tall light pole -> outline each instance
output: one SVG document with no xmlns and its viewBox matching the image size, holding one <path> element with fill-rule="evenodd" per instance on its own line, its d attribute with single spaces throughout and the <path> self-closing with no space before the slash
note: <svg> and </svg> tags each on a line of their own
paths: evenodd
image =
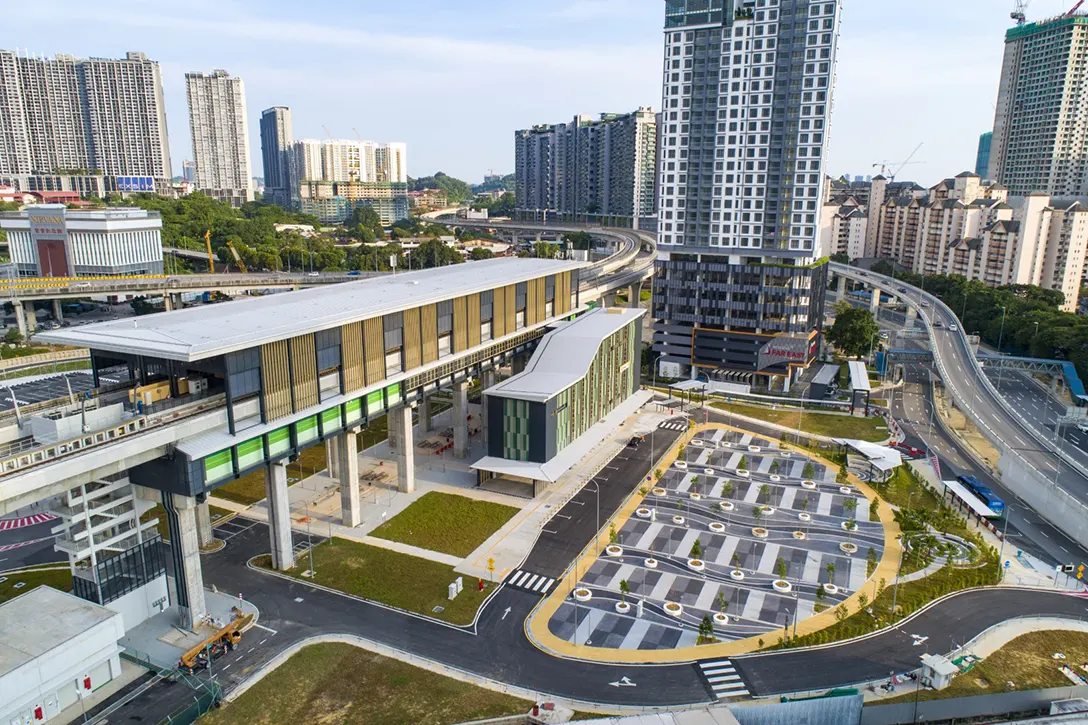
<svg viewBox="0 0 1088 725">
<path fill-rule="evenodd" d="M 596 534 L 597 532 L 596 541 L 595 549 L 598 556 L 600 552 L 599 542 L 600 524 L 600 503 L 599 498 L 600 496 L 599 485 L 595 480 L 595 479 L 586 484 L 587 488 L 590 482 L 595 486 L 596 494 Z"/>
<path fill-rule="evenodd" d="M 998 356 L 1003 356 L 1002 348 L 1003 338 L 1003 332 L 1007 311 L 1007 306 L 1002 306 L 1002 311 L 1003 311 L 1001 324 L 999 333 Z M 1003 383 L 1003 359 L 1001 359 L 1002 364 L 999 368 L 999 379 L 998 388 L 1000 391 L 1000 387 Z"/>
</svg>

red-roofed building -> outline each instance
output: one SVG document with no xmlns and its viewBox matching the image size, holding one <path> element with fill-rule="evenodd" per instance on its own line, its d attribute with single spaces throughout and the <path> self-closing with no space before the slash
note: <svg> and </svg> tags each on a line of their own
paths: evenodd
<svg viewBox="0 0 1088 725">
<path fill-rule="evenodd" d="M 32 193 L 43 203 L 57 203 L 61 204 L 76 203 L 80 202 L 81 198 L 79 193 L 74 191 L 37 191 Z"/>
</svg>

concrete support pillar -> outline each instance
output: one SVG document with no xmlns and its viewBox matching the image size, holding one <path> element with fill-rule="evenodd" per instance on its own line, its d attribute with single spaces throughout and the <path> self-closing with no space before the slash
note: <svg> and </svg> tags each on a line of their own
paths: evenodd
<svg viewBox="0 0 1088 725">
<path fill-rule="evenodd" d="M 628 307 L 637 309 L 640 305 L 641 282 L 630 285 L 628 288 Z"/>
<path fill-rule="evenodd" d="M 29 332 L 23 306 L 19 303 L 15 301 L 13 312 L 17 328 L 24 341 L 28 336 Z"/>
<path fill-rule="evenodd" d="M 52 302 L 52 310 L 54 319 L 59 323 L 63 322 L 63 316 L 62 301 L 59 299 L 53 299 Z"/>
<path fill-rule="evenodd" d="M 25 317 L 25 324 L 29 334 L 37 330 L 37 320 L 34 308 L 33 302 L 29 301 L 23 302 L 23 313 Z"/>
<path fill-rule="evenodd" d="M 294 559 L 288 491 L 286 463 L 267 464 L 265 472 L 266 496 L 269 518 L 270 547 L 273 567 L 282 571 L 293 568 L 295 564 Z"/>
<path fill-rule="evenodd" d="M 338 475 L 341 491 L 342 515 L 342 524 L 353 528 L 362 523 L 360 501 L 358 460 L 357 445 L 357 434 L 353 431 L 346 431 L 337 437 L 337 443 L 336 447 L 339 458 L 337 465 Z"/>
<path fill-rule="evenodd" d="M 183 628 L 191 629 L 206 616 L 206 608 L 201 566 L 197 519 L 197 503 L 195 498 L 174 494 L 163 494 L 163 503 L 167 513 L 173 561 L 176 600 L 181 616 Z"/>
<path fill-rule="evenodd" d="M 432 402 L 430 396 L 424 394 L 421 402 L 419 406 L 418 425 L 420 433 L 427 433 L 434 430 L 432 415 Z"/>
<path fill-rule="evenodd" d="M 174 310 L 174 300 L 172 294 L 164 294 L 164 307 L 165 311 L 169 312 Z"/>
<path fill-rule="evenodd" d="M 387 440 L 390 451 L 396 451 L 398 447 L 398 426 L 394 425 L 391 414 L 387 414 Z"/>
<path fill-rule="evenodd" d="M 396 428 L 398 437 L 403 444 L 396 452 L 396 459 L 398 470 L 398 491 L 404 493 L 411 493 L 414 489 L 414 448 L 412 436 L 412 427 L 411 408 L 400 408 L 388 413 L 390 431 Z"/>
<path fill-rule="evenodd" d="M 526 364 L 526 360 L 523 356 L 517 355 L 512 358 L 511 365 L 512 374 L 515 375 L 519 374 L 524 371 Z"/>
<path fill-rule="evenodd" d="M 874 317 L 877 315 L 879 309 L 880 303 L 880 292 L 879 288 L 873 287 L 872 292 L 870 307 L 870 311 L 873 313 Z"/>
<path fill-rule="evenodd" d="M 791 367 L 788 373 L 783 379 L 783 393 L 787 394 L 790 392 L 792 380 L 793 373 L 793 369 Z"/>
<path fill-rule="evenodd" d="M 331 478 L 339 480 L 340 476 L 340 455 L 339 451 L 340 435 L 326 440 L 325 445 L 326 449 L 327 471 L 327 475 Z"/>
<path fill-rule="evenodd" d="M 600 299 L 600 304 L 602 308 L 615 307 L 615 298 L 616 296 L 614 292 L 609 292 L 602 295 Z"/>
<path fill-rule="evenodd" d="M 197 505 L 196 510 L 197 533 L 199 546 L 203 549 L 211 545 L 214 541 L 214 534 L 211 520 L 210 509 L 210 504 L 207 502 Z"/>
<path fill-rule="evenodd" d="M 458 459 L 466 458 L 469 453 L 468 404 L 468 382 L 461 382 L 453 385 L 453 406 L 452 417 L 454 433 L 454 457 Z"/>
<path fill-rule="evenodd" d="M 916 308 L 908 305 L 905 317 L 905 329 L 909 330 L 913 328 L 916 322 L 918 314 Z"/>
<path fill-rule="evenodd" d="M 846 292 L 846 286 L 847 278 L 843 275 L 840 274 L 838 277 L 837 295 L 840 300 L 845 298 Z"/>
</svg>

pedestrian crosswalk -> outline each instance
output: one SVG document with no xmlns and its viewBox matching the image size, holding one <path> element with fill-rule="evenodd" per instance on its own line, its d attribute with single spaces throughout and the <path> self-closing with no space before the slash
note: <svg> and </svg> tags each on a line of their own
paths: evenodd
<svg viewBox="0 0 1088 725">
<path fill-rule="evenodd" d="M 683 431 L 687 430 L 689 426 L 685 420 L 672 420 L 661 423 L 658 428 L 663 429 L 677 431 Z"/>
<path fill-rule="evenodd" d="M 57 519 L 56 515 L 49 513 L 40 513 L 16 518 L 4 519 L 0 520 L 0 531 L 11 530 L 34 525 Z"/>
<path fill-rule="evenodd" d="M 702 674 L 717 699 L 745 696 L 750 695 L 743 681 L 728 658 L 698 662 Z"/>
<path fill-rule="evenodd" d="M 542 595 L 547 594 L 554 584 L 556 579 L 541 575 L 525 570 L 520 569 L 508 578 L 506 583 L 511 586 Z"/>
</svg>

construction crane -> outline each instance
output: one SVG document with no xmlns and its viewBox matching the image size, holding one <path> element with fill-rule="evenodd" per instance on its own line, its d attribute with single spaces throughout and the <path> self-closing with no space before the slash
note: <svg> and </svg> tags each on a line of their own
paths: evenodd
<svg viewBox="0 0 1088 725">
<path fill-rule="evenodd" d="M 231 240 L 227 239 L 227 246 L 232 254 L 236 264 L 243 274 L 249 273 L 240 255 L 233 244 Z"/>
<path fill-rule="evenodd" d="M 1080 0 L 1066 13 L 1066 17 L 1073 16 L 1081 7 L 1084 4 L 1085 0 Z"/>
<path fill-rule="evenodd" d="M 1015 0 L 1015 10 L 1010 14 L 1010 18 L 1016 21 L 1016 26 L 1023 26 L 1026 22 L 1026 12 L 1031 0 Z"/>
<path fill-rule="evenodd" d="M 890 181 L 894 181 L 895 178 L 904 166 L 912 164 L 919 164 L 924 162 L 917 162 L 912 160 L 922 146 L 924 142 L 919 144 L 907 158 L 905 161 L 900 162 L 887 160 L 872 164 L 873 168 L 879 168 L 881 175 L 887 176 Z"/>
<path fill-rule="evenodd" d="M 210 229 L 205 232 L 204 238 L 206 243 L 206 248 L 209 264 L 210 273 L 215 274 L 215 260 L 210 240 Z"/>
</svg>

